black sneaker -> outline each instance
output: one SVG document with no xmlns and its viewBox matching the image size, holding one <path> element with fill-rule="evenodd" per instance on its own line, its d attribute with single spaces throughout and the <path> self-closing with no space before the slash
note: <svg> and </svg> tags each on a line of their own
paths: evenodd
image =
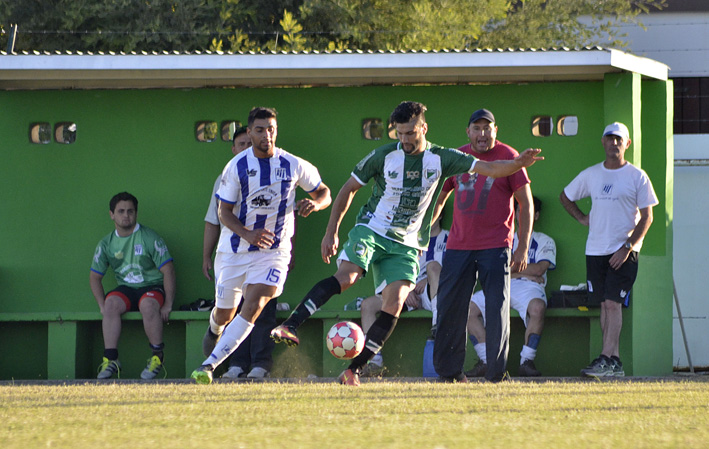
<svg viewBox="0 0 709 449">
<path fill-rule="evenodd" d="M 537 370 L 533 361 L 531 360 L 525 360 L 525 362 L 520 365 L 518 371 L 518 377 L 537 377 L 541 376 L 541 372 Z"/>
<path fill-rule="evenodd" d="M 477 364 L 470 370 L 466 372 L 465 371 L 465 376 L 470 377 L 484 377 L 487 371 L 487 365 L 480 360 L 478 360 Z"/>
<path fill-rule="evenodd" d="M 609 358 L 603 355 L 601 355 L 593 361 L 585 368 L 581 370 L 581 375 L 587 377 L 614 377 L 613 361 Z M 622 365 L 620 368 L 622 372 Z"/>
<path fill-rule="evenodd" d="M 616 377 L 624 377 L 625 375 L 622 362 L 618 359 L 611 357 L 611 365 L 613 372 L 613 376 Z"/>
</svg>

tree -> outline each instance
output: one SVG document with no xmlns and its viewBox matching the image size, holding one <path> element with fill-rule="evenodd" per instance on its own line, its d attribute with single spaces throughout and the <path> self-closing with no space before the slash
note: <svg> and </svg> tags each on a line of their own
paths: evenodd
<svg viewBox="0 0 709 449">
<path fill-rule="evenodd" d="M 0 0 L 0 29 L 4 30 L 0 44 L 6 46 L 9 24 L 20 24 L 15 50 L 64 51 L 179 51 L 212 50 L 216 51 L 305 50 L 427 50 L 489 48 L 526 48 L 573 47 L 596 45 L 624 47 L 618 32 L 618 24 L 638 21 L 639 15 L 664 4 L 666 0 L 179 0 Z"/>
<path fill-rule="evenodd" d="M 624 48 L 627 44 L 619 38 L 618 25 L 624 23 L 636 23 L 639 14 L 646 13 L 652 8 L 658 9 L 667 5 L 665 0 L 515 0 L 511 5 L 504 19 L 494 19 L 487 24 L 477 43 L 478 48 L 533 48 L 578 47 L 597 45 Z"/>
</svg>

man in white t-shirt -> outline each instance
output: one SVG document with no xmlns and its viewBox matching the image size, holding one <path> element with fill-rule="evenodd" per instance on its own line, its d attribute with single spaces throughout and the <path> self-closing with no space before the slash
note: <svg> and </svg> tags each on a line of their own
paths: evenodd
<svg viewBox="0 0 709 449">
<path fill-rule="evenodd" d="M 580 173 L 560 194 L 560 201 L 569 214 L 582 224 L 590 227 L 586 247 L 587 282 L 589 295 L 601 303 L 601 326 L 603 341 L 601 354 L 581 371 L 582 376 L 593 377 L 621 377 L 625 375 L 619 356 L 619 344 L 622 325 L 622 305 L 628 305 L 630 291 L 636 279 L 638 267 L 638 255 L 644 238 L 653 220 L 652 207 L 659 203 L 647 174 L 624 159 L 624 155 L 631 143 L 628 129 L 623 123 L 613 122 L 604 129 L 602 140 L 606 156 L 604 162 L 591 166 Z M 579 209 L 576 201 L 590 196 L 592 203 L 591 210 L 587 215 Z"/>
<path fill-rule="evenodd" d="M 541 375 L 534 363 L 543 328 L 547 299 L 545 292 L 548 270 L 556 269 L 556 246 L 554 240 L 546 234 L 532 230 L 530 240 L 526 268 L 519 272 L 511 273 L 510 292 L 510 306 L 517 311 L 522 318 L 526 328 L 524 343 L 520 356 L 519 377 L 536 377 Z M 467 377 L 484 377 L 487 370 L 487 361 L 485 333 L 485 298 L 483 290 L 479 290 L 471 296 L 467 329 L 470 339 L 478 355 L 479 361 L 473 368 L 465 373 Z M 533 217 L 534 223 L 538 220 L 541 209 L 541 200 L 533 196 L 534 213 Z M 515 233 L 513 241 L 513 251 L 518 247 L 518 237 Z M 516 210 L 515 217 L 520 215 Z"/>
</svg>

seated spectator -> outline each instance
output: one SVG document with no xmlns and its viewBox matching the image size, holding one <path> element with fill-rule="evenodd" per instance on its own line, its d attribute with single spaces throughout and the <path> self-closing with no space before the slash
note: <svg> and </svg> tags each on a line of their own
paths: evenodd
<svg viewBox="0 0 709 449">
<path fill-rule="evenodd" d="M 547 301 L 545 289 L 547 279 L 546 272 L 555 268 L 556 254 L 555 241 L 544 233 L 532 231 L 528 253 L 528 263 L 526 269 L 520 272 L 511 274 L 510 289 L 511 307 L 516 310 L 522 318 L 526 327 L 524 345 L 520 354 L 520 364 L 518 375 L 524 377 L 534 377 L 542 375 L 536 368 L 534 361 L 542 332 Z M 487 357 L 486 353 L 484 320 L 485 312 L 485 297 L 481 290 L 473 294 L 469 309 L 469 317 L 467 327 L 470 339 L 478 355 L 479 361 L 471 370 L 464 374 L 468 377 L 484 377 L 487 369 Z M 538 220 L 541 209 L 541 202 L 537 197 L 533 197 L 534 209 L 534 221 Z M 513 252 L 517 245 L 517 236 L 515 233 L 513 245 Z"/>
<path fill-rule="evenodd" d="M 433 311 L 433 321 L 432 334 L 435 334 L 436 312 L 436 299 L 438 288 L 438 282 L 441 270 L 442 261 L 448 235 L 448 230 L 442 229 L 440 224 L 443 214 L 442 210 L 440 215 L 431 227 L 431 235 L 428 250 L 422 252 L 419 258 L 420 271 L 415 288 L 409 294 L 404 305 L 409 311 L 419 309 Z M 362 327 L 365 333 L 374 322 L 382 306 L 382 299 L 379 294 L 365 298 L 361 303 L 361 317 Z M 386 372 L 381 351 L 374 356 L 362 370 L 360 377 L 380 377 Z"/>
<path fill-rule="evenodd" d="M 131 194 L 124 192 L 116 195 L 109 201 L 110 215 L 115 225 L 115 230 L 101 240 L 96 248 L 90 270 L 90 286 L 103 316 L 102 323 L 105 350 L 97 379 L 107 379 L 116 375 L 120 377 L 120 365 L 117 346 L 121 331 L 121 315 L 129 311 L 140 311 L 143 317 L 143 323 L 152 353 L 147 365 L 140 375 L 142 379 L 154 379 L 163 368 L 163 322 L 167 322 L 175 297 L 175 275 L 172 258 L 164 241 L 155 231 L 137 223 L 138 200 Z M 113 269 L 118 286 L 105 295 L 102 280 L 109 267 Z"/>
</svg>

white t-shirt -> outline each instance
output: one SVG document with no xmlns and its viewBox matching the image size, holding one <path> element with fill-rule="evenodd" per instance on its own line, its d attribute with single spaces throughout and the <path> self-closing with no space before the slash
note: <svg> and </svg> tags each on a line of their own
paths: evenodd
<svg viewBox="0 0 709 449">
<path fill-rule="evenodd" d="M 209 223 L 215 225 L 221 225 L 218 215 L 218 209 L 217 194 L 219 187 L 221 183 L 221 173 L 216 179 L 213 189 L 207 212 L 204 220 Z"/>
<path fill-rule="evenodd" d="M 268 229 L 275 234 L 273 246 L 264 250 L 274 249 L 291 250 L 291 238 L 294 232 L 294 223 L 295 187 L 299 186 L 308 193 L 316 190 L 322 182 L 317 168 L 305 160 L 276 147 L 271 158 L 256 158 L 252 148 L 245 150 L 234 157 L 226 166 L 222 174 L 217 196 L 219 200 L 229 204 L 234 204 L 234 214 L 247 229 Z M 261 250 L 250 244 L 226 227 L 222 227 L 217 252 L 234 253 Z"/>
<path fill-rule="evenodd" d="M 586 255 L 599 256 L 612 254 L 624 245 L 640 219 L 640 210 L 658 204 L 659 202 L 647 174 L 642 170 L 629 163 L 618 169 L 611 170 L 604 167 L 603 162 L 586 168 L 563 190 L 568 199 L 574 202 L 589 196 L 593 202 L 589 216 L 589 232 L 586 247 Z M 639 251 L 642 245 L 642 239 L 634 245 L 633 250 Z"/>
</svg>

